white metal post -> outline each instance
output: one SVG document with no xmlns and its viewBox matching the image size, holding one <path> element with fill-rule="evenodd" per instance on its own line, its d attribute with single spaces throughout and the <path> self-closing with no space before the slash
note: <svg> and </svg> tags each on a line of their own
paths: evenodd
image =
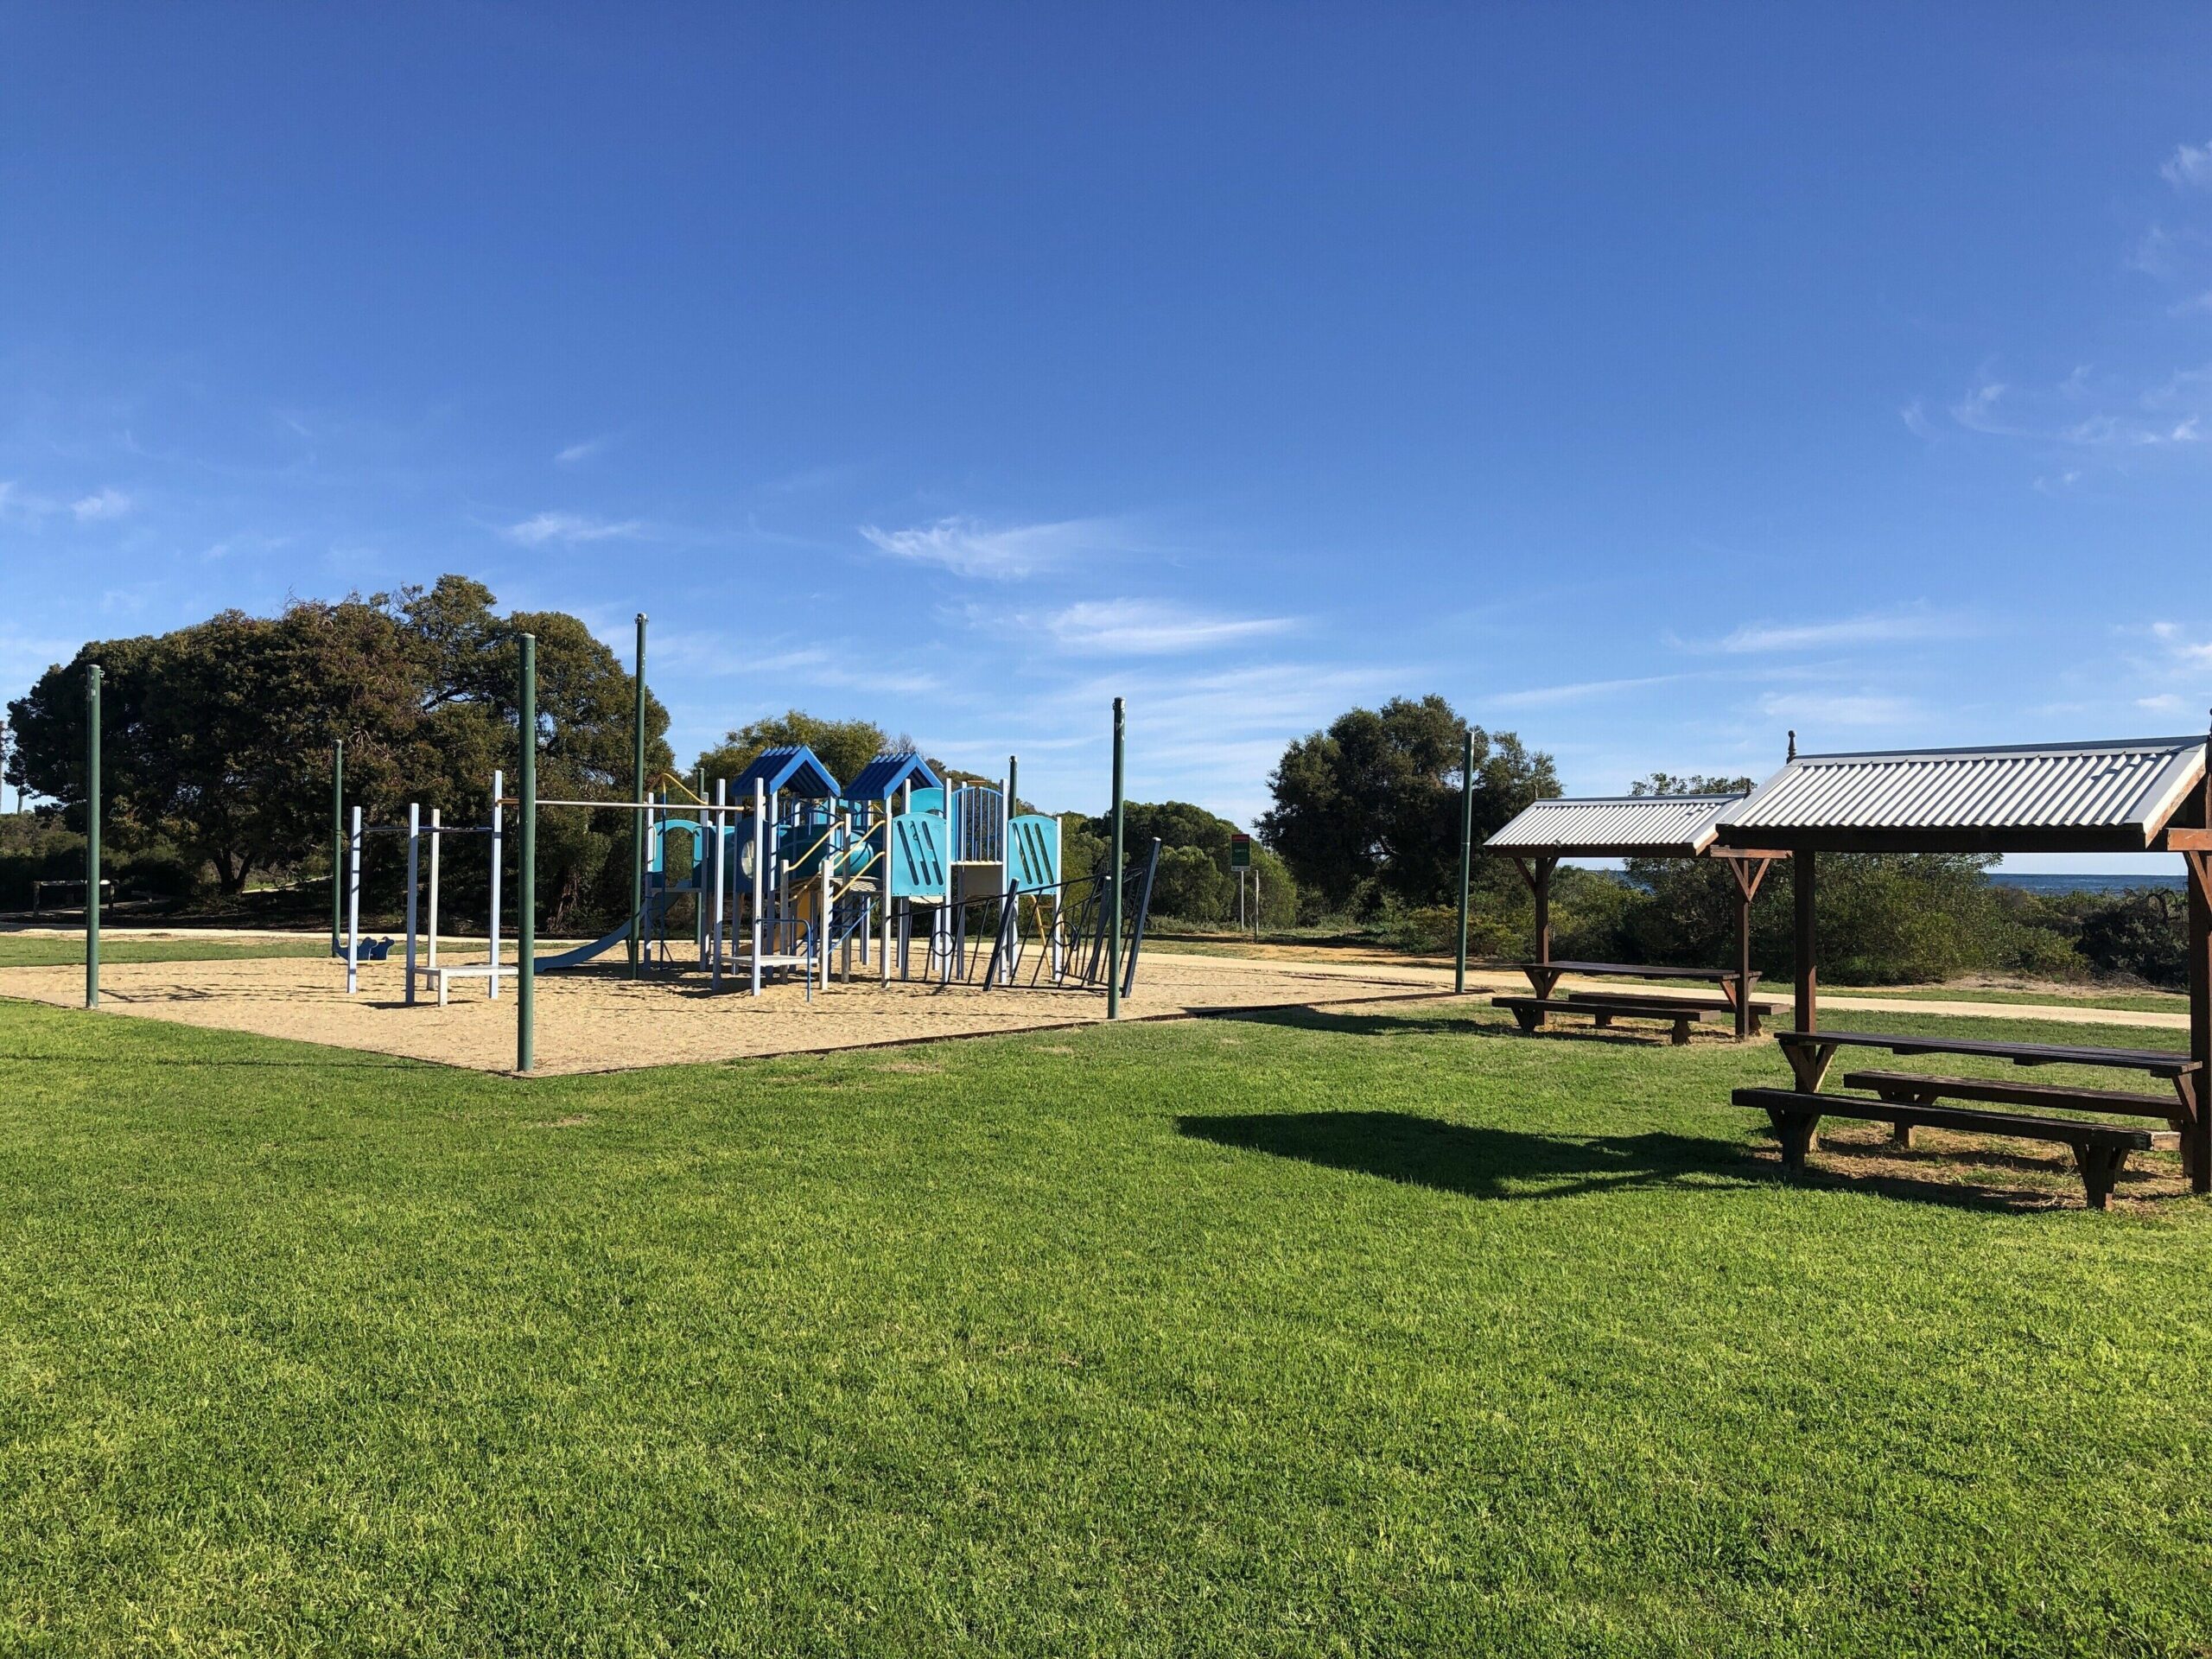
<svg viewBox="0 0 2212 1659">
<path fill-rule="evenodd" d="M 791 885 L 791 872 L 782 860 L 779 791 L 772 791 L 767 796 L 768 810 L 772 823 L 770 841 L 777 854 L 777 874 L 775 884 L 776 915 L 779 921 L 791 917 L 794 913 Z M 796 944 L 795 935 L 791 943 Z"/>
<path fill-rule="evenodd" d="M 874 920 L 872 895 L 862 893 L 860 902 L 861 924 L 856 930 L 861 965 L 864 970 L 868 963 Z M 857 853 L 861 870 L 868 868 L 867 853 L 873 842 L 870 831 L 872 814 L 863 810 L 859 819 L 861 825 Z M 853 879 L 856 884 L 861 878 L 857 872 Z"/>
<path fill-rule="evenodd" d="M 352 810 L 349 860 L 346 988 L 349 997 L 358 991 L 359 920 L 363 842 L 363 809 L 357 804 Z"/>
<path fill-rule="evenodd" d="M 714 800 L 717 811 L 713 815 L 710 830 L 711 878 L 713 887 L 712 912 L 712 988 L 720 988 L 726 937 L 725 918 L 725 892 L 727 882 L 726 849 L 729 818 L 723 810 L 727 804 L 727 779 L 717 779 Z"/>
<path fill-rule="evenodd" d="M 834 844 L 823 847 L 819 911 L 816 932 L 821 988 L 826 991 L 830 982 L 830 920 L 833 901 Z M 824 830 L 824 841 L 830 843 L 834 836 L 834 826 Z"/>
<path fill-rule="evenodd" d="M 421 823 L 419 804 L 410 802 L 408 817 L 407 893 L 405 913 L 405 1004 L 413 1006 L 416 1000 L 416 941 L 419 893 L 418 880 Z"/>
<path fill-rule="evenodd" d="M 766 881 L 767 836 L 766 817 L 765 780 L 756 777 L 754 784 L 753 821 L 753 861 L 751 994 L 757 998 L 762 990 L 762 960 Z"/>
<path fill-rule="evenodd" d="M 489 953 L 489 998 L 498 999 L 501 948 L 501 900 L 503 874 L 503 772 L 495 772 L 493 781 L 490 833 L 490 884 L 488 927 Z"/>
</svg>

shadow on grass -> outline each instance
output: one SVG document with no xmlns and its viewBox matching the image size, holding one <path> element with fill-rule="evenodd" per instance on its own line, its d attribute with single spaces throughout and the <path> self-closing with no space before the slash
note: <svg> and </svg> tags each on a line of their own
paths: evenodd
<svg viewBox="0 0 2212 1659">
<path fill-rule="evenodd" d="M 1286 1005 L 1274 1007 L 1193 1010 L 1192 1018 L 1274 1025 L 1304 1030 L 1359 1036 L 1437 1035 L 1518 1040 L 1522 1035 L 1508 1018 L 1477 1018 L 1462 1015 L 1437 1018 L 1354 1011 L 1346 1007 Z M 1665 1031 L 1578 1030 L 1547 1032 L 1548 1036 L 1570 1035 L 1576 1040 L 1643 1048 L 1670 1046 Z"/>
<path fill-rule="evenodd" d="M 2005 1213 L 2028 1213 L 2087 1207 L 2083 1187 L 2069 1154 L 2017 1152 L 1962 1135 L 1944 1137 L 1942 1144 L 1904 1148 L 1887 1141 L 1842 1140 L 1824 1133 L 1803 1184 L 1950 1207 Z M 2190 1195 L 2177 1157 L 2138 1154 L 2122 1173 L 2113 1192 L 2117 1199 L 2145 1205 Z"/>
<path fill-rule="evenodd" d="M 1695 1176 L 1700 1185 L 1745 1185 L 1742 1149 L 1730 1144 L 1663 1133 L 1572 1138 L 1460 1125 L 1407 1113 L 1382 1110 L 1180 1116 L 1178 1132 L 1196 1139 L 1481 1198 L 1554 1198 L 1618 1187 L 1671 1185 Z"/>
</svg>

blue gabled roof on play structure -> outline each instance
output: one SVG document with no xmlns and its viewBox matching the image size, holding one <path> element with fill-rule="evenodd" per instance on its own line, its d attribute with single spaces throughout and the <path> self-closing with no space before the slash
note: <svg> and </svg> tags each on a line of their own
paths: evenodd
<svg viewBox="0 0 2212 1659">
<path fill-rule="evenodd" d="M 790 792 L 804 798 L 825 799 L 840 798 L 839 783 L 809 747 L 800 744 L 766 749 L 730 783 L 729 792 L 732 800 L 750 795 L 757 778 L 769 792 Z"/>
<path fill-rule="evenodd" d="M 844 798 L 855 802 L 887 800 L 897 793 L 910 780 L 918 788 L 941 788 L 941 781 L 919 753 L 911 751 L 881 753 L 874 758 L 845 789 Z"/>
</svg>

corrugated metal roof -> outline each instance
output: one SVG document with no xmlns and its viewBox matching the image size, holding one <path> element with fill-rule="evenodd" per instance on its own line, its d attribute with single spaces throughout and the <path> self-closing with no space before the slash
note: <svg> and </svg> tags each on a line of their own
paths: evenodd
<svg viewBox="0 0 2212 1659">
<path fill-rule="evenodd" d="M 1800 755 L 1719 820 L 1732 838 L 1742 830 L 1783 840 L 1792 832 L 1949 833 L 1969 836 L 2108 835 L 2116 846 L 2153 839 L 2203 776 L 2207 740 L 2194 736 L 2009 747 Z"/>
<path fill-rule="evenodd" d="M 1635 856 L 1696 855 L 1713 841 L 1717 821 L 1723 809 L 1745 798 L 1738 794 L 1540 799 L 1524 810 L 1484 843 L 1486 852 L 1539 855 Z"/>
</svg>

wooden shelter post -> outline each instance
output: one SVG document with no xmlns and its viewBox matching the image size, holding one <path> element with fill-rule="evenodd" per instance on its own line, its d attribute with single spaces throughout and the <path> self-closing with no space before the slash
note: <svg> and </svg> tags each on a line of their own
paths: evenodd
<svg viewBox="0 0 2212 1659">
<path fill-rule="evenodd" d="M 1527 972 L 1538 997 L 1549 997 L 1560 976 L 1549 967 L 1552 960 L 1549 900 L 1551 880 L 1560 859 L 1551 855 L 1526 858 L 1516 855 L 1513 861 L 1531 890 L 1535 906 L 1534 955 Z"/>
<path fill-rule="evenodd" d="M 2212 1192 L 2212 852 L 2191 851 L 2183 855 L 2188 868 L 2187 941 L 2189 961 L 2189 1001 L 2191 1057 L 2201 1068 L 2188 1081 L 2194 1095 L 2192 1116 L 2187 1128 L 2191 1143 L 2183 1154 L 2194 1192 Z"/>
<path fill-rule="evenodd" d="M 2212 1192 L 2212 849 L 2190 847 L 2183 850 L 2187 873 L 2187 938 L 2190 1055 L 2199 1066 L 2183 1090 L 2184 1102 L 2194 1109 L 2186 1128 L 2190 1141 L 2183 1157 L 2196 1193 Z M 2205 837 L 2212 837 L 2212 736 L 2207 736 L 2206 773 L 2198 793 Z"/>
<path fill-rule="evenodd" d="M 1751 919 L 1752 903 L 1774 860 L 1775 855 L 1723 855 L 1735 883 L 1736 980 L 1731 998 L 1734 1005 L 1736 1039 L 1746 1042 L 1752 1034 L 1754 1015 L 1751 1007 L 1753 985 L 1751 950 Z"/>
<path fill-rule="evenodd" d="M 1798 851 L 1794 857 L 1793 880 L 1795 904 L 1795 1023 L 1796 1030 L 1810 1033 L 1817 1029 L 1817 990 L 1815 906 L 1815 854 L 1808 849 Z"/>
</svg>

